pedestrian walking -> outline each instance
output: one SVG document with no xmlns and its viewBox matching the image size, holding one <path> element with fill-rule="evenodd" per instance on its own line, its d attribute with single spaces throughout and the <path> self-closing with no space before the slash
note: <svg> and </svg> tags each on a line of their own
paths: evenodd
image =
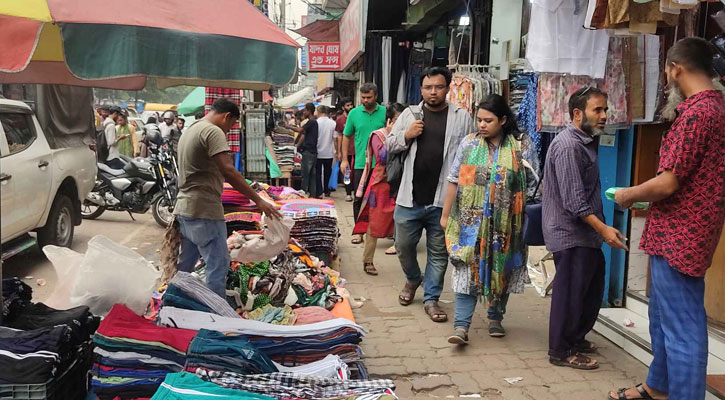
<svg viewBox="0 0 725 400">
<path fill-rule="evenodd" d="M 206 262 L 206 283 L 208 288 L 224 298 L 227 272 L 230 264 L 230 259 L 226 241 L 227 233 L 221 197 L 225 180 L 239 192 L 256 203 L 257 207 L 267 216 L 273 218 L 281 218 L 279 212 L 269 203 L 265 201 L 247 184 L 245 179 L 234 166 L 227 142 L 226 134 L 239 119 L 240 111 L 236 103 L 227 98 L 219 98 L 212 104 L 210 112 L 202 119 L 195 122 L 179 140 L 179 191 L 174 211 L 179 224 L 182 237 L 179 259 L 178 270 L 191 273 L 200 257 Z"/>
<path fill-rule="evenodd" d="M 357 187 L 362 183 L 366 189 L 368 182 L 361 181 L 366 161 L 364 155 L 372 132 L 385 126 L 386 109 L 377 103 L 378 87 L 372 83 L 367 83 L 362 85 L 360 89 L 361 105 L 351 110 L 348 115 L 345 127 L 342 146 L 343 154 L 340 169 L 341 173 L 350 172 L 352 179 L 352 189 Z M 355 196 L 353 204 L 353 217 L 357 220 L 362 204 L 362 197 Z M 352 166 L 348 159 L 348 148 L 350 140 L 353 136 L 356 157 Z M 363 240 L 362 235 L 353 235 L 352 244 L 360 244 Z"/>
<path fill-rule="evenodd" d="M 704 39 L 691 37 L 679 41 L 668 52 L 665 68 L 669 92 L 668 107 L 676 110 L 676 118 L 661 143 L 658 176 L 642 184 L 615 192 L 615 199 L 625 209 L 638 201 L 652 201 L 639 247 L 650 256 L 651 285 L 649 308 L 649 328 L 654 356 L 646 383 L 608 394 L 614 400 L 646 398 L 680 400 L 701 400 L 705 398 L 708 355 L 707 313 L 704 307 L 705 275 L 711 264 L 725 221 L 725 99 L 712 83 L 712 67 L 713 47 Z"/>
<path fill-rule="evenodd" d="M 136 153 L 135 149 L 137 148 L 138 142 L 136 135 L 135 129 L 133 125 L 128 124 L 128 118 L 126 114 L 122 112 L 116 120 L 116 131 L 119 138 L 117 145 L 119 153 L 128 157 L 135 157 Z"/>
<path fill-rule="evenodd" d="M 337 148 L 339 149 L 338 160 L 341 164 L 343 156 L 342 146 L 347 118 L 349 113 L 354 106 L 351 98 L 343 98 L 340 103 L 342 105 L 341 114 L 338 114 L 336 121 L 336 129 L 338 144 Z M 353 166 L 353 161 L 355 154 L 355 147 L 354 134 L 350 136 L 347 156 L 348 164 Z M 353 200 L 354 189 L 352 183 L 345 186 L 346 194 L 346 202 L 352 202 Z M 341 170 L 341 177 L 345 172 Z"/>
<path fill-rule="evenodd" d="M 547 153 L 543 184 L 542 217 L 543 232 L 547 249 L 553 253 L 556 270 L 551 306 L 549 333 L 549 350 L 550 362 L 555 365 L 581 369 L 595 369 L 599 366 L 596 360 L 583 354 L 595 352 L 596 347 L 584 338 L 592 329 L 598 316 L 604 292 L 605 260 L 601 248 L 603 239 L 609 246 L 625 249 L 624 237 L 617 229 L 607 226 L 604 221 L 599 175 L 596 136 L 603 132 L 607 117 L 607 94 L 594 87 L 585 87 L 575 92 L 569 99 L 569 114 L 573 122 L 555 137 Z"/>
<path fill-rule="evenodd" d="M 403 111 L 386 139 L 387 154 L 406 153 L 401 183 L 398 193 L 394 212 L 395 230 L 395 244 L 400 262 L 407 281 L 399 296 L 399 304 L 406 306 L 413 302 L 417 288 L 424 282 L 424 297 L 425 311 L 434 322 L 445 322 L 448 315 L 440 307 L 438 301 L 443 288 L 444 277 L 448 262 L 444 231 L 440 224 L 447 185 L 446 181 L 458 147 L 462 138 L 474 131 L 473 120 L 466 110 L 446 101 L 452 77 L 449 69 L 434 67 L 423 71 L 420 78 L 423 101 L 414 113 L 410 107 Z M 417 247 L 424 229 L 426 233 L 427 260 L 424 278 L 417 260 Z"/>
<path fill-rule="evenodd" d="M 303 116 L 308 122 L 302 122 L 302 128 L 296 128 L 300 132 L 297 138 L 295 144 L 302 157 L 301 162 L 302 172 L 302 190 L 312 197 L 316 196 L 316 173 L 317 155 L 318 135 L 319 129 L 317 121 L 314 116 L 315 112 L 315 106 L 311 103 L 306 103 L 303 112 Z"/>
<path fill-rule="evenodd" d="M 125 139 L 126 137 L 117 133 L 116 128 L 116 123 L 122 113 L 121 107 L 113 106 L 109 108 L 109 113 L 103 123 L 103 133 L 105 137 L 107 149 L 105 152 L 107 155 L 105 159 L 105 164 L 109 166 L 110 168 L 122 170 L 126 164 L 120 159 L 119 142 Z"/>
<path fill-rule="evenodd" d="M 388 106 L 386 112 L 386 127 L 376 130 L 371 134 L 366 151 L 366 162 L 361 181 L 370 180 L 366 190 L 362 182 L 358 187 L 356 195 L 363 198 L 361 211 L 354 228 L 353 234 L 365 234 L 363 256 L 363 271 L 370 275 L 379 275 L 374 265 L 374 257 L 378 238 L 390 238 L 394 232 L 394 223 L 393 216 L 395 208 L 395 200 L 396 194 L 392 192 L 387 179 L 386 171 L 387 151 L 385 145 L 385 140 L 399 116 L 405 108 L 402 104 L 395 103 Z"/>
<path fill-rule="evenodd" d="M 527 184 L 516 120 L 506 101 L 501 95 L 493 94 L 484 99 L 477 109 L 477 132 L 468 135 L 461 141 L 448 177 L 448 185 L 440 224 L 445 229 L 447 249 L 452 267 L 452 285 L 455 296 L 455 310 L 454 333 L 447 341 L 453 344 L 468 344 L 468 332 L 477 302 L 481 297 L 488 303 L 489 335 L 495 337 L 504 337 L 505 333 L 502 323 L 510 293 L 522 293 L 526 282 L 526 246 L 523 240 L 524 208 Z"/>
<path fill-rule="evenodd" d="M 329 183 L 332 172 L 333 161 L 336 156 L 336 136 L 335 132 L 336 126 L 335 122 L 329 118 L 329 107 L 321 105 L 317 107 L 318 138 L 317 145 L 316 182 L 317 190 L 315 196 L 322 199 L 323 194 L 329 198 L 330 192 Z"/>
</svg>

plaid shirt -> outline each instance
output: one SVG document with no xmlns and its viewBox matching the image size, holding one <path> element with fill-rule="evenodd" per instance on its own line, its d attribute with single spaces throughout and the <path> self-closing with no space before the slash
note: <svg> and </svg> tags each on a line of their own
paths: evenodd
<svg viewBox="0 0 725 400">
<path fill-rule="evenodd" d="M 603 242 L 601 236 L 580 218 L 590 215 L 594 215 L 604 222 L 597 152 L 598 146 L 593 137 L 570 125 L 559 133 L 552 142 L 547 154 L 542 186 L 543 195 L 542 202 L 542 221 L 544 237 L 547 249 L 552 252 L 578 247 L 600 248 Z"/>
<path fill-rule="evenodd" d="M 238 89 L 214 88 L 206 87 L 205 104 L 205 114 L 209 113 L 211 109 L 211 106 L 216 99 L 225 97 L 230 99 L 238 105 L 241 105 L 241 91 Z M 228 144 L 231 151 L 237 153 L 241 151 L 241 129 L 240 122 L 237 122 L 226 135 Z"/>
<path fill-rule="evenodd" d="M 275 373 L 255 375 L 245 375 L 229 372 L 216 371 L 205 369 L 197 369 L 196 374 L 203 379 L 225 388 L 236 389 L 271 396 L 282 400 L 293 399 L 316 399 L 343 398 L 356 396 L 381 394 L 392 394 L 396 384 L 391 380 L 341 380 L 337 379 L 291 373 Z"/>
</svg>

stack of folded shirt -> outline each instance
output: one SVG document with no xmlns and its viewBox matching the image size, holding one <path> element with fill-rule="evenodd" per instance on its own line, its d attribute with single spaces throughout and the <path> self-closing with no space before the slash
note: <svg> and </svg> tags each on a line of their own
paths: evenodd
<svg viewBox="0 0 725 400">
<path fill-rule="evenodd" d="M 277 127 L 272 131 L 272 139 L 274 143 L 274 149 L 277 159 L 277 163 L 282 171 L 288 171 L 294 168 L 295 160 L 294 161 L 296 150 L 294 143 L 294 132 L 288 129 Z"/>
<path fill-rule="evenodd" d="M 220 332 L 205 329 L 201 329 L 192 341 L 187 354 L 186 371 L 194 372 L 198 368 L 205 368 L 213 370 L 231 371 L 241 374 L 260 374 L 278 372 L 277 368 L 269 358 L 243 336 L 227 336 Z"/>
<path fill-rule="evenodd" d="M 95 357 L 92 382 L 95 392 L 101 399 L 150 397 L 154 394 L 168 373 L 181 371 L 186 360 L 186 352 L 197 331 L 160 327 L 137 315 L 127 307 L 117 304 L 111 310 L 100 325 L 93 340 Z"/>
<path fill-rule="evenodd" d="M 331 354 L 340 356 L 345 362 L 360 361 L 361 355 L 359 344 L 366 333 L 363 328 L 347 319 L 340 318 L 306 325 L 277 325 L 251 320 L 224 317 L 214 314 L 165 306 L 159 313 L 159 322 L 164 325 L 194 330 L 205 329 L 242 334 L 258 349 L 274 361 L 286 366 L 298 366 L 321 360 Z"/>
<path fill-rule="evenodd" d="M 336 254 L 337 250 L 337 241 L 339 234 L 336 211 L 334 201 L 308 198 L 304 199 L 280 201 L 282 214 L 295 220 L 295 224 L 291 231 L 291 236 L 299 241 L 302 246 L 307 250 L 311 252 L 322 252 L 332 254 Z"/>
<path fill-rule="evenodd" d="M 285 372 L 257 375 L 241 375 L 233 372 L 221 371 L 198 370 L 196 374 L 204 380 L 228 389 L 236 389 L 271 396 L 280 400 L 305 399 L 336 399 L 363 398 L 371 400 L 393 400 L 398 398 L 394 395 L 395 383 L 391 380 L 344 380 Z"/>
<path fill-rule="evenodd" d="M 276 400 L 271 397 L 234 389 L 227 389 L 213 383 L 205 381 L 193 374 L 182 372 L 167 375 L 162 385 L 150 400 L 190 400 L 207 399 L 234 400 Z"/>
<path fill-rule="evenodd" d="M 260 212 L 233 212 L 231 213 L 225 213 L 225 219 L 228 236 L 232 234 L 234 231 L 257 232 L 261 232 L 262 228 L 261 223 L 262 217 Z"/>
</svg>

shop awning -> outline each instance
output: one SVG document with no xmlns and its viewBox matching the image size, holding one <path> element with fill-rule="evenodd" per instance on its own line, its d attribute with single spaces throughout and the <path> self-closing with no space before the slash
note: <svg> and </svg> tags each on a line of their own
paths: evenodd
<svg viewBox="0 0 725 400">
<path fill-rule="evenodd" d="M 186 115 L 195 114 L 196 112 L 203 111 L 205 103 L 205 87 L 197 87 L 180 103 L 177 110 L 180 115 Z"/>
<path fill-rule="evenodd" d="M 283 108 L 291 108 L 308 101 L 314 100 L 315 95 L 313 87 L 306 87 L 282 99 L 277 100 L 276 105 Z"/>
<path fill-rule="evenodd" d="M 312 41 L 321 42 L 339 42 L 339 21 L 333 20 L 318 20 L 293 31 L 307 38 Z"/>
<path fill-rule="evenodd" d="M 140 89 L 147 76 L 157 77 L 157 85 L 162 88 L 179 85 L 207 86 L 262 90 L 287 84 L 295 78 L 297 71 L 297 42 L 285 33 L 248 1 L 220 0 L 207 3 L 182 0 L 153 1 L 139 0 L 125 0 L 123 9 L 139 12 L 114 12 L 92 0 L 3 0 L 0 4 L 0 79 L 4 83 L 11 75 L 14 82 L 35 83 L 69 83 L 90 86 L 100 86 L 95 80 L 131 79 L 131 81 L 114 81 L 121 89 Z M 48 63 L 39 69 L 34 63 Z"/>
</svg>

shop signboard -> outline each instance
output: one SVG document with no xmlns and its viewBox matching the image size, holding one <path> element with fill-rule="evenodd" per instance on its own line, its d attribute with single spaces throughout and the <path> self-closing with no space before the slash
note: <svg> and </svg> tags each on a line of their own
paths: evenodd
<svg viewBox="0 0 725 400">
<path fill-rule="evenodd" d="M 341 66 L 340 49 L 340 42 L 308 42 L 306 48 L 307 58 L 307 71 L 340 71 Z"/>
<path fill-rule="evenodd" d="M 368 0 L 351 0 L 347 8 L 340 21 L 339 33 L 340 39 L 340 49 L 341 69 L 345 70 L 364 52 L 365 44 L 365 39 L 368 5 Z"/>
</svg>

